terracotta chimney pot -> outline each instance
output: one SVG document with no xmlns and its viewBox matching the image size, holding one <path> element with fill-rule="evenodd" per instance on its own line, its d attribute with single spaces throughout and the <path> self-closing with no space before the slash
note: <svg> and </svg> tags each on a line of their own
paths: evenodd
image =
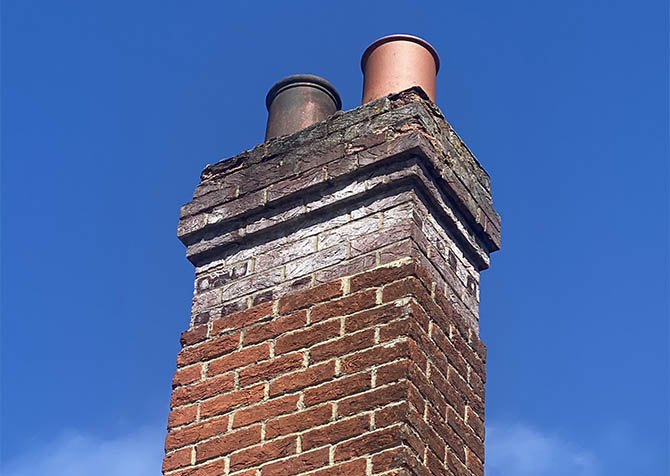
<svg viewBox="0 0 670 476">
<path fill-rule="evenodd" d="M 434 103 L 436 78 L 440 63 L 438 54 L 432 45 L 421 38 L 415 36 L 403 34 L 395 34 L 380 38 L 372 43 L 365 51 L 360 64 L 364 74 L 364 82 L 362 104 L 374 99 L 415 86 L 420 86 Z"/>
<path fill-rule="evenodd" d="M 268 111 L 268 117 L 265 140 L 279 136 L 292 134 L 313 124 L 324 120 L 341 108 L 341 100 L 339 94 L 333 85 L 323 78 L 308 74 L 297 74 L 282 79 L 271 88 L 266 97 L 266 104 Z"/>
</svg>

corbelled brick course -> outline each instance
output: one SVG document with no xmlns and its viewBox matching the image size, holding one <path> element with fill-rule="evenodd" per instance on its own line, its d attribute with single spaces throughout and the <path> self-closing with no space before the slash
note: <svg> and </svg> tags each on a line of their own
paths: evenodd
<svg viewBox="0 0 670 476">
<path fill-rule="evenodd" d="M 163 472 L 169 476 L 220 475 L 258 476 L 407 475 L 483 475 L 485 347 L 478 337 L 479 272 L 489 266 L 489 253 L 498 249 L 500 221 L 491 203 L 489 178 L 422 90 L 414 88 L 339 114 L 291 136 L 281 137 L 205 169 L 192 201 L 183 207 L 178 232 L 196 269 L 191 325 L 181 336 L 182 349 L 177 358 Z"/>
</svg>

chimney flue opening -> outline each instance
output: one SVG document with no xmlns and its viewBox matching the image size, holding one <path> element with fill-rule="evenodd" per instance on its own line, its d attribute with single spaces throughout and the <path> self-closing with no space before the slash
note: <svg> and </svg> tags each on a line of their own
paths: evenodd
<svg viewBox="0 0 670 476">
<path fill-rule="evenodd" d="M 403 34 L 395 34 L 380 38 L 372 43 L 365 51 L 361 60 L 361 66 L 364 76 L 364 82 L 362 103 L 415 86 L 420 86 L 434 103 L 436 95 L 436 76 L 440 66 L 439 57 L 436 50 L 431 44 L 419 37 Z"/>
<path fill-rule="evenodd" d="M 342 107 L 340 95 L 332 84 L 323 78 L 308 74 L 298 74 L 284 78 L 276 83 L 269 91 L 266 98 L 266 106 L 268 110 L 268 118 L 265 137 L 266 141 L 275 137 L 294 133 L 331 116 Z"/>
</svg>

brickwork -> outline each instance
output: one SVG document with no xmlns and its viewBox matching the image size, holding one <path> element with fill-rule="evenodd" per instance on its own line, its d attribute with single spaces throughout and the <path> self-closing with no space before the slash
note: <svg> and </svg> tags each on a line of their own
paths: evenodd
<svg viewBox="0 0 670 476">
<path fill-rule="evenodd" d="M 281 137 L 205 169 L 192 201 L 182 207 L 178 233 L 196 270 L 191 325 L 184 333 L 174 378 L 163 472 L 173 476 L 218 475 L 432 475 L 479 476 L 483 475 L 485 348 L 478 336 L 480 272 L 488 267 L 490 253 L 498 249 L 500 221 L 492 206 L 489 178 L 437 109 L 417 87 L 339 114 L 291 136 Z"/>
<path fill-rule="evenodd" d="M 372 270 L 322 284 L 200 325 L 185 331 L 174 380 L 164 465 L 165 474 L 178 476 L 229 474 L 278 475 L 305 474 L 316 475 L 435 474 L 482 475 L 485 362 L 485 349 L 475 332 L 464 323 L 443 296 L 434 294 L 430 274 L 411 257 Z"/>
</svg>

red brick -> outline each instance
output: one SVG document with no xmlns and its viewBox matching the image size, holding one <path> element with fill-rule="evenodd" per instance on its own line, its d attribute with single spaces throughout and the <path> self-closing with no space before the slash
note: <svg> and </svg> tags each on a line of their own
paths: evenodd
<svg viewBox="0 0 670 476">
<path fill-rule="evenodd" d="M 244 337 L 244 346 L 249 345 L 269 339 L 304 326 L 307 322 L 306 311 L 300 311 L 289 315 L 275 318 L 268 322 L 255 325 L 247 330 Z"/>
<path fill-rule="evenodd" d="M 451 474 L 445 467 L 444 462 L 431 450 L 426 451 L 426 465 L 430 471 L 431 475 L 440 476 L 451 476 Z"/>
<path fill-rule="evenodd" d="M 162 471 L 166 472 L 167 471 L 177 469 L 191 464 L 191 460 L 192 448 L 188 447 L 166 454 L 164 458 L 162 467 Z"/>
<path fill-rule="evenodd" d="M 385 286 L 382 291 L 382 302 L 389 302 L 409 296 L 416 296 L 429 297 L 428 293 L 417 278 L 413 276 L 392 283 Z"/>
<path fill-rule="evenodd" d="M 470 426 L 478 437 L 483 441 L 485 436 L 485 432 L 484 423 L 482 419 L 469 407 L 466 410 L 466 417 L 465 421 L 468 426 Z"/>
<path fill-rule="evenodd" d="M 260 384 L 255 386 L 239 390 L 234 391 L 206 400 L 201 403 L 201 418 L 204 418 L 224 413 L 232 409 L 241 405 L 249 405 L 261 401 L 264 396 L 264 384 Z"/>
<path fill-rule="evenodd" d="M 375 411 L 374 416 L 374 422 L 377 429 L 392 425 L 396 423 L 402 423 L 406 421 L 408 409 L 408 405 L 407 402 L 401 402 L 398 404 L 392 404 Z"/>
<path fill-rule="evenodd" d="M 270 396 L 273 396 L 290 391 L 300 389 L 308 386 L 312 386 L 335 377 L 335 360 L 318 365 L 309 367 L 307 369 L 284 375 L 271 382 L 269 392 Z"/>
<path fill-rule="evenodd" d="M 180 337 L 180 342 L 183 347 L 189 346 L 205 340 L 207 336 L 208 328 L 207 324 L 199 326 L 193 327 L 183 332 Z"/>
<path fill-rule="evenodd" d="M 449 427 L 444 416 L 437 413 L 434 408 L 429 407 L 427 412 L 427 420 L 430 425 L 438 434 L 451 450 L 463 461 L 465 461 L 464 443 L 462 439 L 455 433 L 453 429 Z"/>
<path fill-rule="evenodd" d="M 184 366 L 188 364 L 207 359 L 212 359 L 236 349 L 240 341 L 240 333 L 236 332 L 212 339 L 192 347 L 186 347 L 179 352 L 177 359 L 178 366 Z"/>
<path fill-rule="evenodd" d="M 241 408 L 234 413 L 233 426 L 235 428 L 248 425 L 254 423 L 287 413 L 291 412 L 297 409 L 297 404 L 299 399 L 299 395 L 289 395 L 275 399 L 250 407 Z"/>
<path fill-rule="evenodd" d="M 386 405 L 395 402 L 399 402 L 405 399 L 407 394 L 407 384 L 403 382 L 384 387 L 379 388 L 368 392 L 341 400 L 338 404 L 338 415 L 342 416 L 346 416 L 373 409 L 373 408 Z"/>
<path fill-rule="evenodd" d="M 370 388 L 371 384 L 371 374 L 367 372 L 362 373 L 339 379 L 313 388 L 309 388 L 304 391 L 304 404 L 308 406 L 331 400 L 335 400 L 347 395 L 351 395 Z"/>
<path fill-rule="evenodd" d="M 216 457 L 222 456 L 257 443 L 261 442 L 261 425 L 257 425 L 236 431 L 229 432 L 223 435 L 208 441 L 200 443 L 196 446 L 196 461 L 199 462 Z"/>
<path fill-rule="evenodd" d="M 275 351 L 277 355 L 285 353 L 294 350 L 312 346 L 316 344 L 330 339 L 339 335 L 341 326 L 340 320 L 335 319 L 318 324 L 312 325 L 305 329 L 283 335 L 277 338 L 275 346 Z"/>
<path fill-rule="evenodd" d="M 407 336 L 409 332 L 410 324 L 410 318 L 404 318 L 379 326 L 379 341 L 384 342 L 396 339 L 403 336 Z"/>
<path fill-rule="evenodd" d="M 353 293 L 365 288 L 375 287 L 389 283 L 403 278 L 413 273 L 414 269 L 414 263 L 410 262 L 399 265 L 382 267 L 351 277 L 350 282 L 350 292 Z"/>
<path fill-rule="evenodd" d="M 382 366 L 377 369 L 376 380 L 376 386 L 380 386 L 392 382 L 400 380 L 408 376 L 408 370 L 409 360 L 404 359 L 399 361 L 393 362 Z"/>
<path fill-rule="evenodd" d="M 310 350 L 310 361 L 316 362 L 333 357 L 340 357 L 354 351 L 373 346 L 375 342 L 375 333 L 374 329 L 368 329 L 352 334 L 346 335 L 341 338 L 322 344 L 316 346 Z"/>
<path fill-rule="evenodd" d="M 206 439 L 220 433 L 226 433 L 228 425 L 228 416 L 214 419 L 170 431 L 167 433 L 165 446 L 166 450 L 170 450 L 192 444 L 198 441 Z"/>
<path fill-rule="evenodd" d="M 306 474 L 305 476 L 356 476 L 365 474 L 367 462 L 365 458 L 356 460 L 336 465 Z"/>
<path fill-rule="evenodd" d="M 311 312 L 311 321 L 316 322 L 338 316 L 344 316 L 367 308 L 375 305 L 376 301 L 376 290 L 373 289 L 346 296 L 342 298 L 321 304 L 314 307 Z"/>
<path fill-rule="evenodd" d="M 417 366 L 412 364 L 410 365 L 408 374 L 409 380 L 419 391 L 425 400 L 435 407 L 440 414 L 444 414 L 446 410 L 447 404 L 443 396 L 438 392 L 425 375 Z"/>
<path fill-rule="evenodd" d="M 168 417 L 168 428 L 172 428 L 186 424 L 191 422 L 195 420 L 197 415 L 197 405 L 195 404 L 190 406 L 174 409 L 171 410 Z"/>
<path fill-rule="evenodd" d="M 262 467 L 262 476 L 284 476 L 290 474 L 292 475 L 327 466 L 329 461 L 329 449 L 323 448 L 298 455 L 279 462 L 269 464 Z"/>
<path fill-rule="evenodd" d="M 456 476 L 471 476 L 471 474 L 468 470 L 466 466 L 460 461 L 452 451 L 447 450 L 447 466 L 452 473 Z"/>
<path fill-rule="evenodd" d="M 342 294 L 342 289 L 341 280 L 335 281 L 319 285 L 281 298 L 279 302 L 279 312 L 284 313 L 310 306 L 325 300 L 333 298 Z"/>
<path fill-rule="evenodd" d="M 266 439 L 272 439 L 278 436 L 286 435 L 292 433 L 321 425 L 326 423 L 332 418 L 332 405 L 328 404 L 321 406 L 312 408 L 285 416 L 270 420 L 266 424 Z"/>
<path fill-rule="evenodd" d="M 373 473 L 379 473 L 406 466 L 410 458 L 412 457 L 406 447 L 399 447 L 386 450 L 373 456 L 372 461 L 372 469 Z"/>
<path fill-rule="evenodd" d="M 444 397 L 447 403 L 455 409 L 460 416 L 465 416 L 465 402 L 463 397 L 447 380 L 436 367 L 431 364 L 430 379 L 432 384 Z"/>
<path fill-rule="evenodd" d="M 212 335 L 218 334 L 226 330 L 233 329 L 240 329 L 263 319 L 271 315 L 272 314 L 273 304 L 272 302 L 267 302 L 248 309 L 219 318 L 212 322 Z"/>
<path fill-rule="evenodd" d="M 235 453 L 230 456 L 230 470 L 232 471 L 261 465 L 263 463 L 283 457 L 292 455 L 296 453 L 297 444 L 295 436 L 277 440 L 243 450 L 239 452 Z"/>
<path fill-rule="evenodd" d="M 341 370 L 344 373 L 352 373 L 361 370 L 365 368 L 384 363 L 400 358 L 409 356 L 407 340 L 391 344 L 387 344 L 360 351 L 342 359 Z"/>
<path fill-rule="evenodd" d="M 357 456 L 375 452 L 402 444 L 401 431 L 400 426 L 396 426 L 369 433 L 358 437 L 338 444 L 335 448 L 335 461 L 340 461 L 352 458 Z"/>
<path fill-rule="evenodd" d="M 245 366 L 251 363 L 258 362 L 269 358 L 270 354 L 270 343 L 266 342 L 251 347 L 247 347 L 209 362 L 207 370 L 208 376 L 216 375 L 226 371 Z"/>
<path fill-rule="evenodd" d="M 484 468 L 483 463 L 470 449 L 466 447 L 466 465 L 475 476 L 484 476 Z"/>
<path fill-rule="evenodd" d="M 254 365 L 245 368 L 239 371 L 239 385 L 244 386 L 264 380 L 268 380 L 274 377 L 284 373 L 301 367 L 304 360 L 304 356 L 302 352 L 297 352 L 288 354 Z"/>
<path fill-rule="evenodd" d="M 421 438 L 424 443 L 438 455 L 443 455 L 446 447 L 445 443 L 434 429 L 432 425 L 430 425 L 424 421 L 423 416 L 410 406 L 407 414 L 409 423 Z"/>
<path fill-rule="evenodd" d="M 370 429 L 370 421 L 368 415 L 360 415 L 355 417 L 335 422 L 321 428 L 316 428 L 302 434 L 302 449 L 307 450 L 325 445 L 331 444 L 360 435 L 366 432 Z"/>
<path fill-rule="evenodd" d="M 369 327 L 388 322 L 403 316 L 405 313 L 405 307 L 398 305 L 395 303 L 389 303 L 382 306 L 370 309 L 353 314 L 345 318 L 345 332 L 352 332 Z"/>
<path fill-rule="evenodd" d="M 451 409 L 448 409 L 447 414 L 447 422 L 450 427 L 454 429 L 457 434 L 464 440 L 469 448 L 482 460 L 484 459 L 484 448 L 483 441 L 479 439 L 472 429 L 466 425 L 462 418 Z"/>
<path fill-rule="evenodd" d="M 451 364 L 464 376 L 468 376 L 468 365 L 465 359 L 459 353 L 454 345 L 439 327 L 434 326 L 432 334 L 432 339 L 443 353 Z"/>
<path fill-rule="evenodd" d="M 173 377 L 172 384 L 173 389 L 177 387 L 189 384 L 199 380 L 202 374 L 202 364 L 197 364 L 192 366 L 181 368 L 176 371 Z"/>
<path fill-rule="evenodd" d="M 177 472 L 178 473 L 171 473 L 170 476 L 204 476 L 221 475 L 225 473 L 225 459 L 218 459 L 220 460 L 213 461 L 204 465 L 192 468 L 188 468 Z"/>
<path fill-rule="evenodd" d="M 221 393 L 231 390 L 235 387 L 234 375 L 231 373 L 212 378 L 186 387 L 178 387 L 173 391 L 171 401 L 171 406 L 175 407 L 189 403 Z"/>
</svg>

